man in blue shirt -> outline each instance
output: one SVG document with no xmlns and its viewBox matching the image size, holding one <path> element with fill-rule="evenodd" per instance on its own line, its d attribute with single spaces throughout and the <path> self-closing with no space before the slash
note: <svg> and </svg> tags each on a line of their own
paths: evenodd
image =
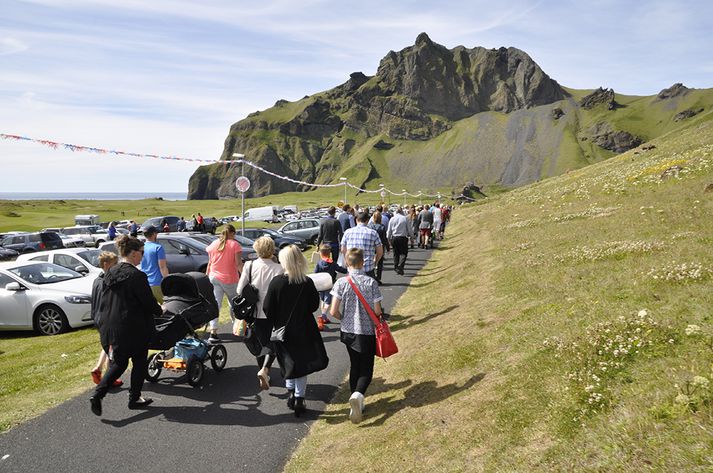
<svg viewBox="0 0 713 473">
<path fill-rule="evenodd" d="M 131 236 L 136 238 L 138 235 L 138 225 L 133 219 L 132 221 L 131 219 L 129 228 L 130 236 Z"/>
<path fill-rule="evenodd" d="M 161 282 L 163 278 L 169 274 L 167 267 L 165 249 L 156 241 L 158 232 L 156 226 L 150 226 L 143 231 L 146 238 L 144 246 L 144 253 L 139 268 L 142 271 L 147 275 L 148 281 L 155 298 L 161 305 L 163 302 L 163 295 L 161 289 Z"/>
</svg>

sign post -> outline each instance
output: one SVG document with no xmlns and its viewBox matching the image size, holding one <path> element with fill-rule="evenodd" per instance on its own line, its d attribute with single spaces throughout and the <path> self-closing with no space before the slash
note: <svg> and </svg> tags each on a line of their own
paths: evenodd
<svg viewBox="0 0 713 473">
<path fill-rule="evenodd" d="M 241 235 L 244 236 L 245 209 L 244 206 L 245 194 L 249 189 L 251 184 L 249 179 L 243 175 L 237 178 L 235 183 L 236 187 L 241 193 L 241 210 L 242 214 L 241 219 Z"/>
</svg>

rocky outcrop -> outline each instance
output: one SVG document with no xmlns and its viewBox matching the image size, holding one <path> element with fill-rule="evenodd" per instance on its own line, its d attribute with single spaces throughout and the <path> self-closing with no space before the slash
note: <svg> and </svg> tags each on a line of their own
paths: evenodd
<svg viewBox="0 0 713 473">
<path fill-rule="evenodd" d="M 561 108 L 557 107 L 552 110 L 552 118 L 556 120 L 560 119 L 561 117 L 565 115 L 564 111 Z"/>
<path fill-rule="evenodd" d="M 478 47 L 470 49 L 460 46 L 448 49 L 433 42 L 425 33 L 420 33 L 414 45 L 397 52 L 391 51 L 381 61 L 375 77 L 354 71 L 345 83 L 311 98 L 306 96 L 299 102 L 277 101 L 272 109 L 254 113 L 232 126 L 221 159 L 229 160 L 234 152 L 240 152 L 267 169 L 303 181 L 330 181 L 343 163 L 347 161 L 353 148 L 365 142 L 372 136 L 384 135 L 393 140 L 426 141 L 452 128 L 451 122 L 484 111 L 510 112 L 557 101 L 567 96 L 563 89 L 543 72 L 527 54 L 516 48 L 487 49 Z M 233 182 L 240 172 L 232 166 L 218 164 L 200 168 L 189 181 L 189 199 L 232 197 L 239 196 Z M 245 171 L 253 183 L 248 195 L 254 195 L 300 189 L 296 185 L 250 170 Z M 372 147 L 377 150 L 388 150 L 394 145 L 382 139 Z M 343 140 L 340 135 L 345 129 L 351 137 Z"/>
<path fill-rule="evenodd" d="M 581 107 L 585 109 L 591 109 L 601 104 L 605 104 L 608 110 L 612 110 L 616 109 L 618 105 L 615 99 L 615 94 L 613 89 L 605 89 L 601 87 L 590 94 L 584 97 L 580 102 Z"/>
<path fill-rule="evenodd" d="M 670 87 L 662 90 L 657 94 L 657 99 L 660 100 L 670 99 L 687 94 L 691 90 L 685 86 L 681 83 L 676 83 Z"/>
<path fill-rule="evenodd" d="M 611 126 L 607 123 L 598 123 L 592 128 L 590 132 L 592 136 L 592 142 L 604 149 L 618 153 L 625 152 L 638 146 L 643 142 L 640 138 L 633 135 L 628 132 L 621 130 L 612 130 Z"/>
<path fill-rule="evenodd" d="M 702 108 L 697 110 L 689 109 L 683 111 L 678 113 L 674 116 L 673 120 L 677 122 L 683 120 L 690 118 L 700 113 L 705 109 Z"/>
</svg>

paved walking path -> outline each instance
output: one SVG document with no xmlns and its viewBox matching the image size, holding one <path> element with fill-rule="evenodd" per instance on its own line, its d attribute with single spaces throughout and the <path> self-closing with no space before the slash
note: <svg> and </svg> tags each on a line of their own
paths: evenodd
<svg viewBox="0 0 713 473">
<path fill-rule="evenodd" d="M 144 395 L 154 399 L 154 404 L 144 412 L 127 409 L 128 392 L 126 388 L 109 393 L 103 403 L 103 417 L 95 417 L 89 410 L 89 392 L 66 402 L 0 436 L 0 472 L 42 472 L 49 473 L 110 471 L 141 472 L 216 471 L 270 472 L 280 471 L 299 442 L 336 392 L 348 369 L 348 356 L 339 336 L 338 324 L 330 324 L 323 334 L 330 361 L 327 370 L 308 376 L 307 413 L 298 419 L 285 407 L 286 391 L 277 366 L 271 370 L 272 389 L 260 392 L 256 378 L 257 366 L 244 345 L 229 334 L 229 326 L 222 327 L 224 343 L 228 351 L 228 362 L 224 371 L 217 375 L 208 364 L 202 388 L 191 388 L 180 374 L 163 372 L 157 384 L 145 383 Z M 382 288 L 384 310 L 389 313 L 412 278 L 428 259 L 431 251 L 415 249 L 409 253 L 405 276 L 397 276 L 392 269 L 391 252 L 387 256 Z M 129 377 L 126 373 L 123 378 L 127 384 Z"/>
</svg>

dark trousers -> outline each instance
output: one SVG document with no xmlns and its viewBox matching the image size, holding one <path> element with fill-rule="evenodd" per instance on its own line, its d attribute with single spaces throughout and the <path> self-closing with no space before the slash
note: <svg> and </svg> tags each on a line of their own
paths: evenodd
<svg viewBox="0 0 713 473">
<path fill-rule="evenodd" d="M 375 269 L 371 269 L 373 270 L 367 271 L 365 273 L 366 275 L 374 279 L 376 279 Z"/>
<path fill-rule="evenodd" d="M 129 395 L 131 400 L 137 400 L 140 398 L 145 378 L 147 374 L 148 360 L 148 345 L 128 354 L 113 353 L 113 363 L 110 363 L 108 369 L 95 389 L 95 395 L 101 399 L 104 398 L 109 388 L 125 372 L 128 367 L 129 359 L 132 363 L 131 380 Z"/>
<path fill-rule="evenodd" d="M 350 360 L 350 373 L 349 377 L 350 389 L 352 393 L 358 392 L 365 396 L 366 391 L 372 380 L 374 364 L 374 354 L 364 354 L 356 351 L 347 345 L 347 349 Z"/>
<path fill-rule="evenodd" d="M 375 279 L 380 282 L 381 282 L 383 271 L 384 262 L 384 258 L 382 257 L 377 264 L 374 270 L 375 275 Z"/>
<path fill-rule="evenodd" d="M 339 243 L 329 242 L 324 242 L 330 245 L 331 249 L 331 253 L 332 259 L 335 263 L 338 261 L 340 253 L 340 247 Z"/>
<path fill-rule="evenodd" d="M 408 254 L 409 246 L 409 241 L 408 237 L 404 236 L 393 237 L 394 266 L 395 270 L 403 271 Z"/>
<path fill-rule="evenodd" d="M 266 319 L 255 319 L 253 326 L 258 339 L 263 347 L 263 351 L 256 359 L 259 367 L 267 366 L 268 370 L 271 367 L 275 359 L 275 354 L 270 341 L 270 337 L 272 332 L 272 323 Z"/>
</svg>

